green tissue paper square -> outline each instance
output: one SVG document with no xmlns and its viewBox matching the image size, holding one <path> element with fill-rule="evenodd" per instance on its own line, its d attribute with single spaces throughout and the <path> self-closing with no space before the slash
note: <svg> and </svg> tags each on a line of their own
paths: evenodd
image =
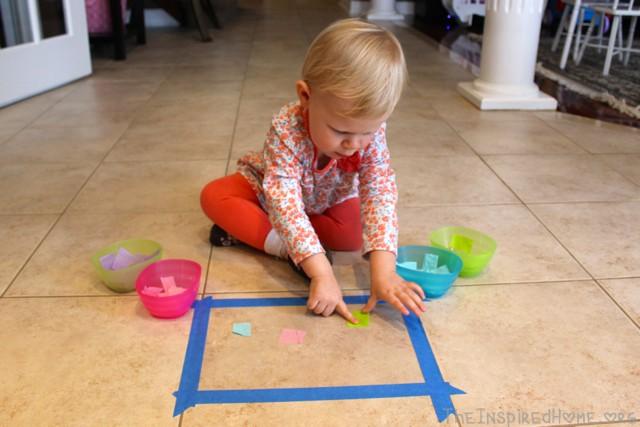
<svg viewBox="0 0 640 427">
<path fill-rule="evenodd" d="M 473 244 L 473 240 L 464 236 L 458 235 L 453 235 L 450 240 L 449 246 L 454 252 L 467 253 L 471 253 L 472 248 Z"/>
<path fill-rule="evenodd" d="M 364 313 L 359 310 L 352 312 L 353 316 L 358 320 L 358 324 L 353 324 L 347 321 L 347 326 L 353 328 L 359 328 L 368 327 L 369 323 L 369 317 L 370 317 L 369 313 Z"/>
</svg>

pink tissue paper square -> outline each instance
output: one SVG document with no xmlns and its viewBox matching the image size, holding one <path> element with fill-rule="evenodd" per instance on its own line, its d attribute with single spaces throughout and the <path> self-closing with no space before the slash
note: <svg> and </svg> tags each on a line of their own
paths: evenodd
<svg viewBox="0 0 640 427">
<path fill-rule="evenodd" d="M 282 344 L 302 344 L 306 333 L 305 331 L 293 329 L 288 329 L 286 328 L 282 330 L 280 335 L 279 342 Z"/>
</svg>

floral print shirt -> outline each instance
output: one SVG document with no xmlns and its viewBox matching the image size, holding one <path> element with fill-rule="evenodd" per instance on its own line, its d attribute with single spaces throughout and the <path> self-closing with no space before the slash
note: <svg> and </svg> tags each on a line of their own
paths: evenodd
<svg viewBox="0 0 640 427">
<path fill-rule="evenodd" d="M 390 168 L 390 157 L 385 138 L 386 123 L 379 128 L 368 146 L 348 158 L 338 160 L 332 159 L 321 169 L 317 169 L 317 152 L 308 132 L 302 106 L 298 102 L 285 105 L 274 117 L 262 153 L 250 152 L 238 160 L 238 170 L 248 181 L 256 193 L 263 208 L 268 214 L 270 222 L 285 242 L 290 256 L 296 264 L 310 256 L 324 251 L 309 219 L 309 215 L 320 214 L 330 207 L 354 197 L 360 197 L 364 240 L 363 250 L 365 254 L 373 250 L 384 250 L 396 253 L 398 232 L 396 208 L 397 194 L 394 171 Z"/>
</svg>

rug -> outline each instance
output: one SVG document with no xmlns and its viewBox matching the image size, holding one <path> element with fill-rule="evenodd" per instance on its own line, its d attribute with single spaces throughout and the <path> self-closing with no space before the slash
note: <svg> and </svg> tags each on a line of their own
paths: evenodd
<svg viewBox="0 0 640 427">
<path fill-rule="evenodd" d="M 605 56 L 605 48 L 599 54 L 597 49 L 591 48 L 586 49 L 580 65 L 576 65 L 570 58 L 564 70 L 559 69 L 562 46 L 561 44 L 555 52 L 551 51 L 553 37 L 541 37 L 538 52 L 538 72 L 578 92 L 604 102 L 619 110 L 636 118 L 640 118 L 640 53 L 632 54 L 628 65 L 624 66 L 621 61 L 614 57 L 611 67 L 609 76 L 603 76 L 602 72 Z"/>
</svg>

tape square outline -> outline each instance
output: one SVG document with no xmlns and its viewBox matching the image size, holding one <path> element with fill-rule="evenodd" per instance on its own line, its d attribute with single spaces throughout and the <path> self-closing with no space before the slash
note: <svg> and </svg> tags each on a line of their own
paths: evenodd
<svg viewBox="0 0 640 427">
<path fill-rule="evenodd" d="M 298 297 L 213 299 L 210 295 L 193 303 L 194 312 L 179 388 L 174 394 L 176 400 L 173 416 L 179 415 L 189 408 L 201 404 L 264 403 L 275 402 L 314 401 L 426 396 L 430 398 L 439 423 L 445 421 L 449 415 L 457 413 L 450 397 L 455 394 L 464 394 L 464 392 L 444 381 L 420 318 L 413 313 L 403 318 L 425 382 L 411 383 L 324 387 L 286 388 L 230 390 L 198 390 L 211 310 L 218 308 L 295 306 L 306 306 L 306 299 Z M 369 299 L 367 295 L 343 297 L 346 304 L 364 304 Z"/>
</svg>

